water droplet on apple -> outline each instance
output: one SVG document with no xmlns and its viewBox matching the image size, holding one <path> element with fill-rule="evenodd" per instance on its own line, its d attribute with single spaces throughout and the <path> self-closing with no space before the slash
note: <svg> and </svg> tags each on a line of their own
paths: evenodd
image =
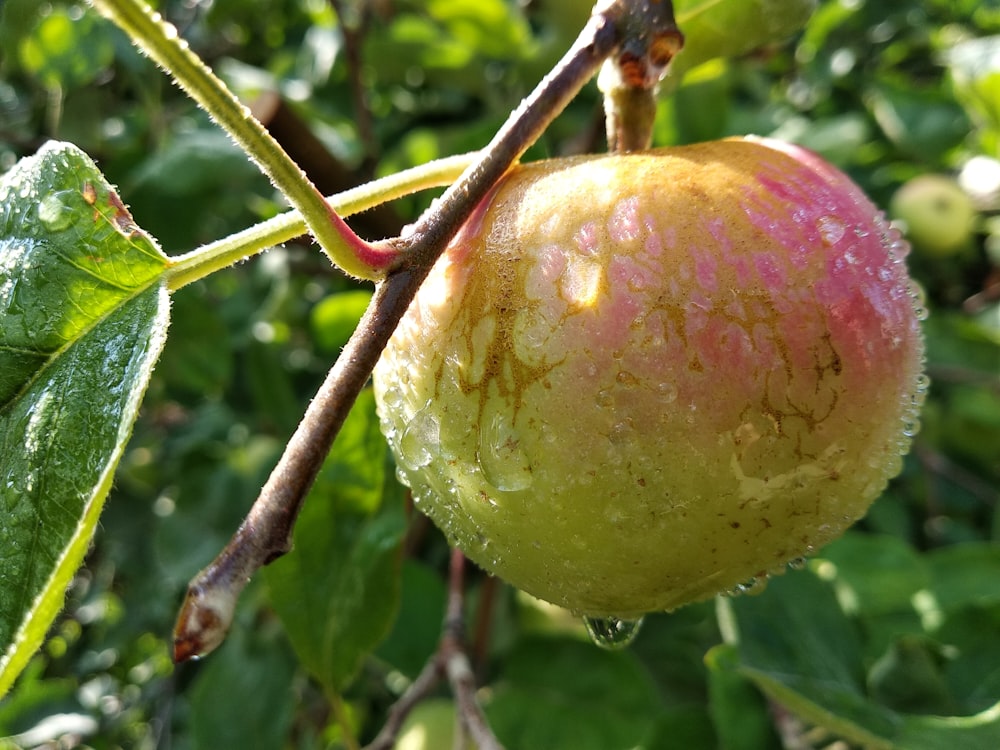
<svg viewBox="0 0 1000 750">
<path fill-rule="evenodd" d="M 428 465 L 439 450 L 440 438 L 440 425 L 438 419 L 426 410 L 426 406 L 412 418 L 403 431 L 399 440 L 399 448 L 400 458 L 407 468 L 415 470 Z"/>
<path fill-rule="evenodd" d="M 624 648 L 633 642 L 640 629 L 643 619 L 623 619 L 612 617 L 589 617 L 584 617 L 584 622 L 588 633 L 594 643 L 602 648 L 610 650 L 616 650 Z"/>
<path fill-rule="evenodd" d="M 757 575 L 750 579 L 735 586 L 726 593 L 727 596 L 756 595 L 762 593 L 765 589 L 767 585 L 768 579 L 766 575 Z"/>
<path fill-rule="evenodd" d="M 819 218 L 816 223 L 817 228 L 824 243 L 828 246 L 832 246 L 842 239 L 846 231 L 845 223 L 835 216 L 830 215 Z"/>
<path fill-rule="evenodd" d="M 677 399 L 677 387 L 672 383 L 668 382 L 664 382 L 657 385 L 657 390 L 663 399 L 664 403 L 671 403 Z"/>
<path fill-rule="evenodd" d="M 528 489 L 532 483 L 532 468 L 521 446 L 521 440 L 509 416 L 501 411 L 497 411 L 484 420 L 480 433 L 477 461 L 485 479 L 499 491 L 510 492 Z"/>
</svg>

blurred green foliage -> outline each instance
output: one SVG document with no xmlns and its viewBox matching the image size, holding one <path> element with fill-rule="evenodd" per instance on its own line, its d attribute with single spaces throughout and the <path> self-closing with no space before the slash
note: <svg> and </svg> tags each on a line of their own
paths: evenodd
<svg viewBox="0 0 1000 750">
<path fill-rule="evenodd" d="M 405 508 L 374 428 L 371 400 L 364 396 L 328 463 L 329 479 L 311 496 L 302 554 L 250 585 L 228 643 L 202 664 L 170 665 L 169 631 L 186 581 L 212 558 L 236 528 L 370 293 L 333 272 L 323 256 L 304 243 L 285 246 L 175 294 L 171 332 L 89 556 L 47 641 L 0 708 L 0 746 L 247 748 L 347 747 L 346 735 L 374 737 L 391 703 L 432 653 L 443 609 L 446 544 L 432 527 L 412 514 L 402 540 Z M 916 748 L 1000 746 L 996 717 L 983 713 L 1000 702 L 1000 256 L 995 217 L 1000 211 L 1000 186 L 981 185 L 980 219 L 967 250 L 944 259 L 915 247 L 909 262 L 932 311 L 925 327 L 932 387 L 920 432 L 902 473 L 855 531 L 753 597 L 695 605 L 670 615 L 650 616 L 630 650 L 608 654 L 589 645 L 579 622 L 506 588 L 475 578 L 469 603 L 472 649 L 490 719 L 509 748 L 777 748 L 794 741 L 821 743 L 843 735 L 858 745 Z M 344 0 L 344 20 L 326 0 L 162 0 L 157 5 L 201 55 L 248 101 L 276 90 L 301 128 L 315 136 L 353 183 L 483 144 L 574 38 L 589 10 L 584 0 Z M 801 142 L 847 170 L 882 206 L 907 179 L 929 172 L 959 175 L 972 156 L 1000 159 L 1000 8 L 977 0 L 823 0 L 799 34 L 691 67 L 659 106 L 656 143 L 673 144 L 753 132 Z M 114 29 L 78 2 L 7 0 L 0 5 L 0 171 L 53 137 L 72 141 L 93 157 L 130 205 L 137 222 L 176 254 L 278 212 L 282 201 L 224 136 Z M 603 149 L 603 118 L 593 85 L 573 102 L 526 158 Z M 322 566 L 361 571 L 377 597 L 359 622 L 335 622 L 365 598 Z M 392 234 L 430 199 L 423 195 L 396 202 L 397 224 L 373 222 L 369 230 Z M 701 2 L 677 0 L 678 15 L 700 24 Z M 325 598 L 324 613 L 309 610 L 310 596 Z"/>
</svg>

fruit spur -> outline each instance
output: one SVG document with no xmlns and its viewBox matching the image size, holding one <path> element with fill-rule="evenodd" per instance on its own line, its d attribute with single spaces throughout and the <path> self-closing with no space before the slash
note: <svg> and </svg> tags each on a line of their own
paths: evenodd
<svg viewBox="0 0 1000 750">
<path fill-rule="evenodd" d="M 863 514 L 901 468 L 927 387 L 920 322 L 925 312 L 903 262 L 909 247 L 851 179 L 808 150 L 772 140 L 748 137 L 646 152 L 565 158 L 518 166 L 485 199 L 435 265 L 384 352 L 373 376 L 381 424 L 416 503 L 474 563 L 529 593 L 588 617 L 626 620 L 754 586 L 837 537 Z"/>
</svg>

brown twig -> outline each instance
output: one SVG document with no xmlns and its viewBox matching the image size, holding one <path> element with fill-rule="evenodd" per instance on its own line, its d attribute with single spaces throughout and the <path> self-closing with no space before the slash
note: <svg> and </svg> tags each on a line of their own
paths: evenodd
<svg viewBox="0 0 1000 750">
<path fill-rule="evenodd" d="M 503 586 L 500 580 L 493 576 L 486 576 L 481 584 L 474 627 L 471 637 L 469 650 L 473 665 L 477 676 L 482 676 L 488 657 L 488 649 L 492 634 L 492 628 L 497 597 L 502 590 Z"/>
<path fill-rule="evenodd" d="M 389 712 L 385 724 L 372 742 L 364 747 L 363 750 L 392 750 L 395 744 L 399 733 L 407 717 L 418 704 L 428 697 L 443 679 L 444 675 L 441 662 L 436 656 L 429 660 L 421 672 L 400 698 L 394 703 Z"/>
<path fill-rule="evenodd" d="M 480 750 L 504 750 L 489 725 L 476 697 L 476 681 L 464 649 L 464 575 L 465 559 L 460 550 L 454 549 L 450 557 L 448 595 L 445 614 L 439 646 L 419 675 L 390 710 L 386 722 L 374 740 L 363 750 L 391 750 L 409 713 L 434 690 L 443 679 L 447 678 L 456 702 L 457 715 L 463 731 L 467 731 Z"/>
<path fill-rule="evenodd" d="M 460 721 L 480 750 L 504 750 L 494 734 L 476 697 L 476 679 L 464 649 L 464 575 L 465 559 L 460 550 L 454 549 L 450 559 L 448 600 L 443 634 L 438 656 L 442 660 L 456 703 L 457 711 Z"/>
<path fill-rule="evenodd" d="M 295 519 L 323 461 L 358 394 L 364 386 L 387 341 L 431 267 L 471 211 L 594 73 L 621 40 L 615 19 L 624 0 L 599 4 L 574 46 L 515 111 L 487 147 L 479 161 L 468 169 L 420 219 L 408 235 L 384 243 L 402 252 L 403 262 L 380 283 L 365 315 L 315 397 L 244 522 L 217 558 L 191 581 L 174 630 L 174 658 L 179 661 L 206 654 L 221 643 L 233 619 L 238 596 L 256 570 L 289 551 Z"/>
</svg>

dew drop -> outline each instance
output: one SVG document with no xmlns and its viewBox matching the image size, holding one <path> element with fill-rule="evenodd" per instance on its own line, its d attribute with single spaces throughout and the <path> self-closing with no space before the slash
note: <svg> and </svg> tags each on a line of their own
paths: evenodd
<svg viewBox="0 0 1000 750">
<path fill-rule="evenodd" d="M 37 208 L 39 221 L 51 232 L 58 232 L 69 226 L 72 222 L 72 213 L 63 202 L 58 193 L 48 195 L 40 201 Z"/>
<path fill-rule="evenodd" d="M 518 491 L 528 489 L 532 483 L 532 468 L 521 446 L 521 441 L 508 415 L 499 410 L 485 420 L 480 432 L 479 447 L 477 453 L 478 464 L 486 480 L 498 490 L 508 492 Z"/>
<path fill-rule="evenodd" d="M 625 648 L 633 642 L 639 631 L 643 621 L 641 617 L 637 619 L 623 619 L 612 617 L 584 617 L 584 622 L 588 633 L 593 642 L 602 648 L 610 650 L 617 650 Z"/>
<path fill-rule="evenodd" d="M 762 593 L 766 588 L 768 579 L 766 575 L 758 575 L 742 583 L 738 584 L 724 594 L 728 596 L 755 595 Z"/>
<path fill-rule="evenodd" d="M 843 222 L 835 216 L 829 215 L 818 218 L 816 225 L 824 244 L 828 246 L 832 246 L 841 240 L 846 232 L 846 228 Z"/>
<path fill-rule="evenodd" d="M 440 425 L 436 417 L 428 412 L 426 406 L 414 416 L 403 430 L 399 440 L 399 447 L 400 459 L 409 469 L 414 470 L 427 466 L 439 451 L 440 439 Z"/>
<path fill-rule="evenodd" d="M 802 570 L 807 566 L 808 562 L 807 558 L 803 557 L 798 557 L 791 560 L 787 563 L 788 568 L 792 570 Z"/>
<path fill-rule="evenodd" d="M 671 403 L 675 401 L 677 397 L 677 388 L 672 382 L 662 382 L 657 387 L 657 391 L 665 403 Z"/>
</svg>

